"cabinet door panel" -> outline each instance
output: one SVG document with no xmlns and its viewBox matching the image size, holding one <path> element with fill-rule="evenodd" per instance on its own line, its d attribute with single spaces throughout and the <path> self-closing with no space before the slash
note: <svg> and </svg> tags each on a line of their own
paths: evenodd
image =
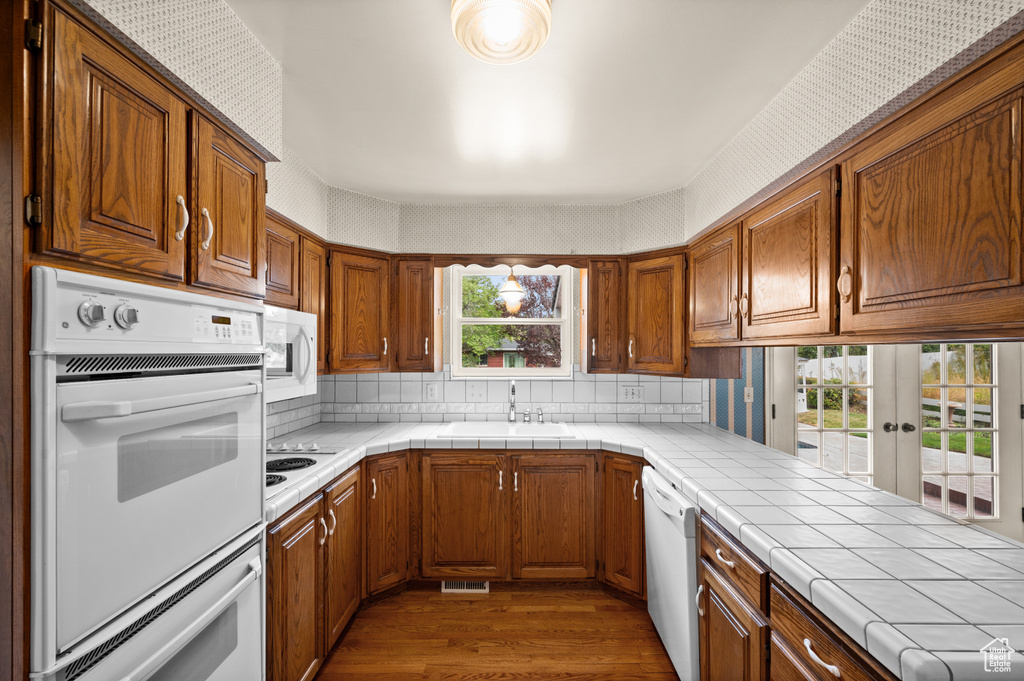
<svg viewBox="0 0 1024 681">
<path fill-rule="evenodd" d="M 195 169 L 198 203 L 198 211 L 192 223 L 194 263 L 193 284 L 232 293 L 261 297 L 266 293 L 263 272 L 265 258 L 264 214 L 265 184 L 263 162 L 234 139 L 201 117 L 194 116 L 196 140 Z"/>
<path fill-rule="evenodd" d="M 701 597 L 705 615 L 699 617 L 701 673 L 701 681 L 762 681 L 767 678 L 766 646 L 768 642 L 768 626 L 761 616 L 743 601 L 742 597 L 728 586 L 708 563 L 702 560 L 701 569 L 704 592 Z"/>
<path fill-rule="evenodd" d="M 390 360 L 388 354 L 393 348 L 388 343 L 389 283 L 389 264 L 387 259 L 358 256 L 333 252 L 329 265 L 331 280 L 331 334 L 330 355 L 332 371 L 388 371 Z"/>
<path fill-rule="evenodd" d="M 825 334 L 834 332 L 835 311 L 832 265 L 836 250 L 834 213 L 835 191 L 835 172 L 830 170 L 790 190 L 756 211 L 743 221 L 743 287 L 740 301 L 742 324 L 743 339 Z"/>
<path fill-rule="evenodd" d="M 717 232 L 695 244 L 690 251 L 689 286 L 689 340 L 692 345 L 713 344 L 717 342 L 739 339 L 739 273 L 740 227 L 738 223 Z"/>
<path fill-rule="evenodd" d="M 325 650 L 330 651 L 360 604 L 362 543 L 362 508 L 363 502 L 360 472 L 356 467 L 325 490 L 330 532 L 328 537 L 325 597 Z"/>
<path fill-rule="evenodd" d="M 629 342 L 627 346 L 627 359 L 630 371 L 666 373 L 681 373 L 683 369 L 684 348 L 683 343 L 684 328 L 683 313 L 683 257 L 679 255 L 629 263 Z"/>
<path fill-rule="evenodd" d="M 408 487 L 407 459 L 405 454 L 369 462 L 366 467 L 367 479 L 367 584 L 369 593 L 373 594 L 401 583 L 407 580 L 409 567 Z"/>
<path fill-rule="evenodd" d="M 266 302 L 273 305 L 291 308 L 298 308 L 300 295 L 300 276 L 301 238 L 298 232 L 289 226 L 285 218 L 267 210 L 266 221 L 266 245 L 267 251 L 265 279 L 266 283 Z"/>
<path fill-rule="evenodd" d="M 605 461 L 602 495 L 603 499 L 603 560 L 605 581 L 638 596 L 643 593 L 644 565 L 643 491 L 640 483 L 643 464 L 619 457 L 606 456 Z"/>
<path fill-rule="evenodd" d="M 584 347 L 588 357 L 589 371 L 593 373 L 617 373 L 621 368 L 622 345 L 622 307 L 624 300 L 624 286 L 621 261 L 615 260 L 608 261 L 590 261 L 588 268 L 588 317 L 589 343 Z"/>
<path fill-rule="evenodd" d="M 517 578 L 541 578 L 586 579 L 595 577 L 594 460 L 592 456 L 565 456 L 524 455 L 513 457 L 513 494 L 512 577 Z"/>
<path fill-rule="evenodd" d="M 286 521 L 268 530 L 267 629 L 268 681 L 306 681 L 313 678 L 323 661 L 323 550 L 321 540 L 326 531 L 322 511 L 323 495 L 317 495 Z"/>
<path fill-rule="evenodd" d="M 418 260 L 399 260 L 396 264 L 396 289 L 394 293 L 396 316 L 396 368 L 400 371 L 432 371 L 434 367 L 434 353 L 438 351 L 433 337 L 434 323 L 434 272 L 432 259 Z"/>
<path fill-rule="evenodd" d="M 842 332 L 887 331 L 915 328 L 959 328 L 1019 323 L 1024 310 L 1022 292 L 1021 203 L 1021 91 L 966 113 L 951 108 L 935 112 L 938 120 L 953 121 L 937 129 L 912 122 L 887 127 L 875 140 L 868 140 L 843 166 L 842 233 L 841 274 L 849 271 L 849 296 L 842 301 Z"/>
<path fill-rule="evenodd" d="M 327 353 L 329 333 L 327 326 L 328 315 L 327 300 L 327 260 L 324 248 L 310 239 L 303 237 L 302 242 L 300 301 L 300 310 L 317 315 L 317 373 L 322 374 L 327 372 Z"/>
<path fill-rule="evenodd" d="M 505 455 L 454 455 L 434 454 L 423 458 L 423 502 L 422 517 L 423 535 L 422 568 L 424 577 L 493 578 L 507 578 L 508 548 L 507 500 L 512 488 Z"/>
<path fill-rule="evenodd" d="M 103 265 L 178 280 L 184 279 L 185 253 L 184 230 L 188 196 L 187 149 L 187 108 L 185 103 L 91 33 L 59 11 L 52 12 L 54 47 L 52 81 L 53 110 L 49 133 L 53 146 L 49 176 L 43 179 L 52 197 L 51 211 L 40 228 L 40 251 L 74 256 Z"/>
</svg>

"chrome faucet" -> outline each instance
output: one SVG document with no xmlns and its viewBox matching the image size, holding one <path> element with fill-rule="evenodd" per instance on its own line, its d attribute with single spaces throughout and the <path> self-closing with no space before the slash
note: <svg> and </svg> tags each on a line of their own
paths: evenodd
<svg viewBox="0 0 1024 681">
<path fill-rule="evenodd" d="M 510 397 L 510 406 L 508 419 L 509 423 L 516 423 L 515 398 L 515 381 L 513 378 L 511 382 Z"/>
</svg>

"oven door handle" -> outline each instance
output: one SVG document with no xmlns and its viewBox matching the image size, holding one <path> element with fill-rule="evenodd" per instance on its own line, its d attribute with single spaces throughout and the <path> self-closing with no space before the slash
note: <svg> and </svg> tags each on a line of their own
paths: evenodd
<svg viewBox="0 0 1024 681">
<path fill-rule="evenodd" d="M 210 623 L 226 609 L 239 595 L 243 591 L 253 583 L 258 582 L 262 569 L 261 558 L 257 557 L 249 562 L 249 570 L 242 580 L 212 606 L 202 614 L 191 624 L 132 672 L 123 678 L 122 681 L 140 681 L 150 676 L 164 663 L 172 657 L 186 645 Z"/>
<path fill-rule="evenodd" d="M 70 403 L 63 406 L 61 413 L 62 421 L 66 423 L 94 420 L 104 418 L 121 417 L 218 401 L 262 393 L 262 385 L 258 383 L 250 383 L 243 386 L 188 394 L 159 397 L 130 401 L 89 401 Z"/>
</svg>

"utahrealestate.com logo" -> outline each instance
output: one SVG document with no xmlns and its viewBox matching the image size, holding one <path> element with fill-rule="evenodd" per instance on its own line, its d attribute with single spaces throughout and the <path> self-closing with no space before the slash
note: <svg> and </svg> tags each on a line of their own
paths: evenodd
<svg viewBox="0 0 1024 681">
<path fill-rule="evenodd" d="M 1009 644 L 1007 638 L 996 638 L 980 649 L 984 659 L 984 672 L 1006 673 L 1011 671 L 1011 657 L 1016 652 Z"/>
</svg>

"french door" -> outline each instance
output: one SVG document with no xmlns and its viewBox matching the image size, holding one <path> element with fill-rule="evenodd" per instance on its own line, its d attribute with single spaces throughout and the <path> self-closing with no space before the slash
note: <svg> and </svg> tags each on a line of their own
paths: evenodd
<svg viewBox="0 0 1024 681">
<path fill-rule="evenodd" d="M 767 379 L 769 395 L 769 444 L 815 465 L 865 481 L 956 518 L 972 522 L 1017 539 L 1024 538 L 1022 518 L 1022 405 L 1024 401 L 1021 343 L 938 343 L 921 345 L 879 346 L 808 346 L 772 349 Z"/>
</svg>

